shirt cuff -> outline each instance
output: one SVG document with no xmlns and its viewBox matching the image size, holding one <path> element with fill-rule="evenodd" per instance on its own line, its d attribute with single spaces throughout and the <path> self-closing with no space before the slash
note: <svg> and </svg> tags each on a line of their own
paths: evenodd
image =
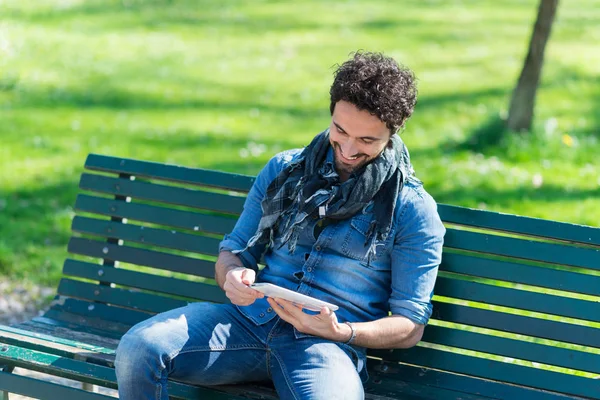
<svg viewBox="0 0 600 400">
<path fill-rule="evenodd" d="M 228 234 L 224 236 L 224 238 L 219 245 L 219 252 L 223 251 L 227 251 L 231 252 L 235 250 L 241 250 L 245 248 L 246 244 L 242 245 L 230 237 L 232 236 Z M 244 266 L 244 267 L 258 271 L 258 264 L 255 258 L 250 254 L 249 249 L 236 254 L 241 260 Z"/>
<path fill-rule="evenodd" d="M 432 307 L 431 303 L 426 303 L 426 304 L 409 300 L 392 300 L 390 302 L 390 306 L 392 315 L 400 315 L 405 317 L 418 324 L 426 325 L 431 317 L 432 311 Z"/>
</svg>

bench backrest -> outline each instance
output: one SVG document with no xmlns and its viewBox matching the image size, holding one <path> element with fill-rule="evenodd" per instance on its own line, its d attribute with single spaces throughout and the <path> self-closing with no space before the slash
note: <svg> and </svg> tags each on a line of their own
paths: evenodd
<svg viewBox="0 0 600 400">
<path fill-rule="evenodd" d="M 374 385 L 401 371 L 403 378 L 427 384 L 433 377 L 442 388 L 448 375 L 435 370 L 457 373 L 446 384 L 456 389 L 462 375 L 472 376 L 595 399 L 600 397 L 600 360 L 600 229 L 444 205 L 439 205 L 439 212 L 447 227 L 443 260 L 435 290 L 433 317 L 421 343 L 412 349 L 370 351 Z M 72 229 L 78 234 L 70 240 L 68 249 L 75 257 L 66 261 L 59 289 L 62 301 L 52 312 L 87 315 L 92 326 L 95 319 L 114 321 L 115 336 L 122 334 L 128 327 L 152 314 L 197 301 L 226 302 L 226 297 L 212 280 L 218 244 L 223 234 L 231 232 L 254 177 L 90 154 L 84 167 L 89 171 L 81 176 L 80 188 L 91 193 L 78 195 Z M 499 385 L 486 395 L 510 398 L 510 385 Z M 464 392 L 483 393 L 470 380 Z M 549 398 L 547 393 L 534 391 L 529 398 Z M 404 370 L 399 362 L 421 367 Z"/>
</svg>

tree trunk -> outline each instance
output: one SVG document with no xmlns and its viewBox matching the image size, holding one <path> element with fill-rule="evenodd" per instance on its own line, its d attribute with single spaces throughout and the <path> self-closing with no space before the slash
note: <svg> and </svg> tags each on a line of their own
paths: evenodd
<svg viewBox="0 0 600 400">
<path fill-rule="evenodd" d="M 542 69 L 545 48 L 550 35 L 552 26 L 556 12 L 558 0 L 540 0 L 537 18 L 530 41 L 528 53 L 516 87 L 513 93 L 510 105 L 507 123 L 507 127 L 512 130 L 519 131 L 529 131 L 531 128 L 534 110 L 536 93 L 539 82 Z"/>
</svg>

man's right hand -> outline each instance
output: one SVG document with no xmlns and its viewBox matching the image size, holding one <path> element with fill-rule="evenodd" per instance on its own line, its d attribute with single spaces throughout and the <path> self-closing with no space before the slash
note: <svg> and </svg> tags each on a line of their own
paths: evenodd
<svg viewBox="0 0 600 400">
<path fill-rule="evenodd" d="M 258 298 L 263 298 L 264 294 L 249 287 L 249 285 L 253 284 L 257 275 L 254 270 L 242 267 L 235 267 L 227 272 L 225 281 L 223 288 L 225 291 L 226 295 L 234 305 L 244 306 L 252 304 Z"/>
</svg>

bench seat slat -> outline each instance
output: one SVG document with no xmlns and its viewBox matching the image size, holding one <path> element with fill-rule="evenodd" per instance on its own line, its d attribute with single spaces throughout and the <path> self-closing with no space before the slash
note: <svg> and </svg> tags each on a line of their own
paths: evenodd
<svg viewBox="0 0 600 400">
<path fill-rule="evenodd" d="M 13 365 L 70 379 L 75 379 L 79 381 L 116 389 L 116 378 L 114 369 L 48 353 L 7 345 L 7 350 L 0 353 L 0 360 Z M 245 398 L 218 389 L 206 388 L 169 381 L 169 394 L 176 398 L 207 398 L 223 400 L 235 399 L 240 400 Z"/>
<path fill-rule="evenodd" d="M 479 302 L 491 305 L 503 306 L 517 309 L 597 322 L 600 322 L 600 303 L 596 302 L 522 290 L 456 279 L 445 276 L 438 276 L 435 294 L 451 298 Z"/>
<path fill-rule="evenodd" d="M 214 277 L 214 262 L 182 256 L 164 253 L 156 251 L 125 246 L 75 237 L 70 239 L 68 246 L 69 253 L 124 262 L 144 266 L 158 268 L 165 270 L 189 274 L 204 277 Z"/>
<path fill-rule="evenodd" d="M 484 253 L 552 263 L 563 265 L 600 270 L 600 249 L 576 247 L 563 244 L 539 242 L 530 240 L 506 237 L 452 229 L 448 229 L 444 238 L 444 247 L 474 251 Z"/>
<path fill-rule="evenodd" d="M 439 320 L 507 332 L 580 345 L 600 348 L 600 330 L 596 328 L 519 315 L 442 302 L 433 300 L 433 318 Z"/>
<path fill-rule="evenodd" d="M 79 185 L 81 189 L 105 194 L 109 194 L 130 197 L 137 200 L 138 199 L 188 207 L 192 208 L 239 215 L 241 212 L 245 199 L 244 197 L 235 197 L 222 194 L 169 186 L 120 178 L 114 178 L 100 175 L 88 174 L 84 173 L 81 177 Z"/>
<path fill-rule="evenodd" d="M 523 341 L 509 338 L 495 336 L 440 326 L 430 325 L 425 330 L 422 340 L 425 342 L 476 351 L 556 366 L 600 374 L 600 354 L 596 354 Z"/>
<path fill-rule="evenodd" d="M 173 235 L 171 231 L 132 224 L 125 224 L 118 222 L 77 216 L 73 219 L 72 226 L 72 231 L 84 234 L 89 234 L 106 238 L 114 238 L 129 242 L 158 246 L 165 248 L 214 256 L 218 255 L 219 239 L 180 232 Z"/>
<path fill-rule="evenodd" d="M 76 330 L 82 332 L 105 337 L 117 340 L 130 329 L 130 326 L 119 323 L 112 320 L 102 320 L 74 314 L 52 307 L 41 317 L 36 317 L 31 320 L 18 325 L 18 327 L 25 329 L 40 330 L 40 332 L 47 332 L 47 329 L 53 330 L 58 328 L 62 328 L 70 330 Z M 89 303 L 89 306 L 94 306 L 100 303 Z M 92 337 L 90 344 L 94 344 Z"/>
<path fill-rule="evenodd" d="M 110 400 L 115 398 L 110 396 L 86 391 L 81 389 L 70 387 L 46 381 L 25 376 L 8 373 L 0 371 L 0 390 L 4 390 L 30 398 L 41 399 L 66 399 L 93 400 Z"/>
<path fill-rule="evenodd" d="M 443 255 L 440 271 L 444 271 L 479 277 L 529 285 L 564 291 L 579 293 L 594 296 L 600 296 L 600 276 L 586 275 L 574 272 L 499 260 L 482 258 L 475 255 L 458 254 L 446 251 Z"/>
<path fill-rule="evenodd" d="M 90 346 L 84 341 L 88 338 L 83 338 L 84 342 L 54 336 L 50 333 L 38 334 L 34 335 L 30 332 L 19 329 L 19 332 L 7 331 L 4 327 L 0 326 L 0 342 L 44 352 L 46 352 L 64 357 L 74 358 L 76 359 L 110 367 L 114 367 L 115 350 L 116 346 L 111 349 L 99 346 Z M 70 337 L 75 339 L 78 332 L 72 330 Z"/>
<path fill-rule="evenodd" d="M 108 268 L 103 266 L 75 260 L 67 259 L 62 270 L 64 275 L 97 280 L 149 291 L 186 297 L 199 301 L 213 301 L 218 296 L 216 292 L 222 290 L 215 285 L 156 275 L 148 274 L 136 271 L 117 268 Z M 101 278 L 98 271 L 102 271 Z"/>
<path fill-rule="evenodd" d="M 600 230 L 593 227 L 521 216 L 466 208 L 452 205 L 438 204 L 438 213 L 444 222 L 475 227 L 540 237 L 600 246 Z"/>
<path fill-rule="evenodd" d="M 597 380 L 514 364 L 432 349 L 421 346 L 417 346 L 406 350 L 393 350 L 399 354 L 399 359 L 412 365 L 421 366 L 490 379 L 505 382 L 564 393 L 568 393 L 580 396 L 598 398 L 600 394 L 600 387 Z"/>
<path fill-rule="evenodd" d="M 75 204 L 75 210 L 85 212 L 114 217 L 123 218 L 155 224 L 186 229 L 192 231 L 211 233 L 222 235 L 232 231 L 235 224 L 236 220 L 222 216 L 209 215 L 187 211 L 172 209 L 144 204 L 139 204 L 79 194 Z"/>
<path fill-rule="evenodd" d="M 208 170 L 171 165 L 161 163 L 121 158 L 95 154 L 89 154 L 85 164 L 86 169 L 90 170 L 120 174 L 127 174 L 135 176 L 158 179 L 175 182 L 233 190 L 244 192 L 248 192 L 256 178 L 251 176 Z"/>
</svg>

